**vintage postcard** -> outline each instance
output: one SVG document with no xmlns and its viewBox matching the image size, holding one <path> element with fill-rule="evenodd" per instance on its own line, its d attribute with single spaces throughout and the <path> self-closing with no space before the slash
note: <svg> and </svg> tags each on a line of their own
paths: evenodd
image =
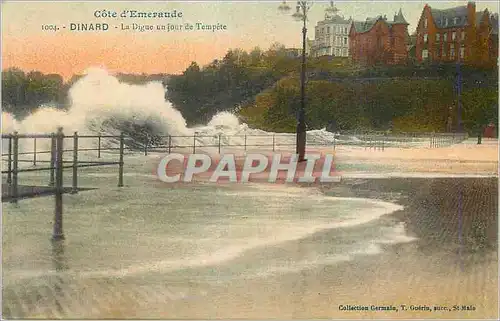
<svg viewBox="0 0 500 321">
<path fill-rule="evenodd" d="M 10 319 L 498 319 L 498 92 L 499 4 L 495 1 L 297 1 L 1 1 L 2 211 L 2 318 Z"/>
</svg>

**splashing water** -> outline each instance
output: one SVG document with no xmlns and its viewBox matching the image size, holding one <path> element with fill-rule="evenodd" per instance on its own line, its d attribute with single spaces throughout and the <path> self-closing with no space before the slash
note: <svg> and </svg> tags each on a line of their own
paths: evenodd
<svg viewBox="0 0 500 321">
<path fill-rule="evenodd" d="M 11 133 L 15 131 L 22 133 L 46 133 L 55 132 L 58 127 L 63 127 L 65 133 L 69 135 L 76 131 L 82 135 L 91 135 L 99 133 L 106 135 L 118 135 L 123 132 L 134 140 L 143 141 L 143 137 L 147 134 L 151 137 L 166 136 L 191 136 L 195 134 L 199 136 L 198 140 L 208 140 L 218 135 L 232 136 L 237 134 L 242 137 L 232 137 L 233 143 L 243 143 L 243 135 L 270 135 L 274 133 L 254 129 L 250 129 L 247 124 L 241 123 L 233 113 L 223 112 L 216 114 L 207 125 L 190 128 L 186 127 L 186 122 L 181 113 L 173 107 L 171 103 L 165 100 L 165 87 L 159 82 L 152 82 L 145 85 L 131 85 L 121 82 L 105 70 L 97 68 L 89 68 L 83 77 L 73 85 L 69 92 L 71 105 L 68 111 L 47 107 L 41 108 L 18 123 L 9 113 L 2 113 L 2 133 Z M 332 134 L 322 130 L 322 136 L 332 136 Z M 323 137 L 329 140 L 333 137 Z M 263 139 L 268 142 L 269 138 Z"/>
<path fill-rule="evenodd" d="M 165 143 L 166 139 L 160 137 L 173 136 L 182 136 L 173 138 L 172 144 L 188 146 L 192 145 L 194 134 L 198 145 L 217 146 L 220 134 L 223 145 L 242 146 L 246 143 L 250 146 L 270 146 L 272 140 L 270 136 L 276 133 L 250 128 L 233 114 L 228 112 L 221 112 L 215 115 L 207 125 L 188 128 L 181 113 L 173 107 L 171 103 L 165 100 L 165 88 L 161 82 L 152 82 L 145 85 L 132 85 L 121 82 L 105 70 L 97 68 L 89 68 L 83 77 L 73 85 L 69 92 L 71 103 L 69 110 L 59 110 L 49 106 L 44 106 L 18 123 L 9 113 L 2 113 L 2 134 L 15 132 L 24 133 L 49 133 L 57 131 L 57 127 L 63 127 L 66 136 L 78 131 L 79 135 L 94 135 L 98 134 L 118 136 L 122 131 L 127 138 L 126 143 L 131 148 L 142 146 L 147 138 L 153 145 Z M 334 141 L 338 144 L 344 141 L 349 144 L 359 142 L 356 137 L 337 135 L 323 129 L 307 131 L 308 144 L 331 145 Z M 295 144 L 294 134 L 279 136 L 281 146 L 291 146 Z M 83 148 L 95 148 L 96 142 L 82 139 L 80 143 Z M 20 150 L 32 151 L 32 143 L 20 142 Z M 48 150 L 50 141 L 37 143 L 41 150 Z M 107 142 L 112 144 L 117 142 Z"/>
</svg>

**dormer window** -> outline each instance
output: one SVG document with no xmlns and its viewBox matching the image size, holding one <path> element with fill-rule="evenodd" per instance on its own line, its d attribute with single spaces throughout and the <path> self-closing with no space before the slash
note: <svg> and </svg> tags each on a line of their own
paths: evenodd
<svg viewBox="0 0 500 321">
<path fill-rule="evenodd" d="M 445 28 L 448 24 L 448 18 L 445 18 L 444 23 Z"/>
<path fill-rule="evenodd" d="M 453 24 L 456 25 L 458 24 L 458 17 L 454 17 L 453 20 Z"/>
</svg>

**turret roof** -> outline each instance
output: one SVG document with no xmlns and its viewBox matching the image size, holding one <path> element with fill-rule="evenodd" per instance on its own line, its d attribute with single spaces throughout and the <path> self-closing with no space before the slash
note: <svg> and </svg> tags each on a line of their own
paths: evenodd
<svg viewBox="0 0 500 321">
<path fill-rule="evenodd" d="M 387 21 L 387 18 L 380 15 L 378 17 L 372 18 L 368 18 L 364 21 L 353 21 L 354 28 L 357 33 L 363 33 L 367 32 L 372 29 L 375 24 L 380 20 L 384 21 L 384 23 L 388 24 L 390 28 L 394 25 L 399 24 L 404 24 L 408 25 L 408 24 L 404 17 L 401 8 L 398 13 L 394 17 L 394 21 Z"/>
</svg>

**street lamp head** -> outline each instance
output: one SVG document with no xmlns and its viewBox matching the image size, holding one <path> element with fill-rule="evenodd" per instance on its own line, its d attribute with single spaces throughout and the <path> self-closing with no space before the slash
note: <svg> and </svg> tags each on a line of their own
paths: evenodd
<svg viewBox="0 0 500 321">
<path fill-rule="evenodd" d="M 285 2 L 287 1 L 283 1 L 281 5 L 278 8 L 279 11 L 283 14 L 287 14 L 291 9 L 291 7 Z"/>
<path fill-rule="evenodd" d="M 304 15 L 302 11 L 302 6 L 300 2 L 297 2 L 296 11 L 292 16 L 295 20 L 300 21 L 302 21 L 304 19 Z"/>
<path fill-rule="evenodd" d="M 304 15 L 302 13 L 298 12 L 294 13 L 292 16 L 295 20 L 300 21 L 302 21 L 304 19 Z"/>
</svg>

